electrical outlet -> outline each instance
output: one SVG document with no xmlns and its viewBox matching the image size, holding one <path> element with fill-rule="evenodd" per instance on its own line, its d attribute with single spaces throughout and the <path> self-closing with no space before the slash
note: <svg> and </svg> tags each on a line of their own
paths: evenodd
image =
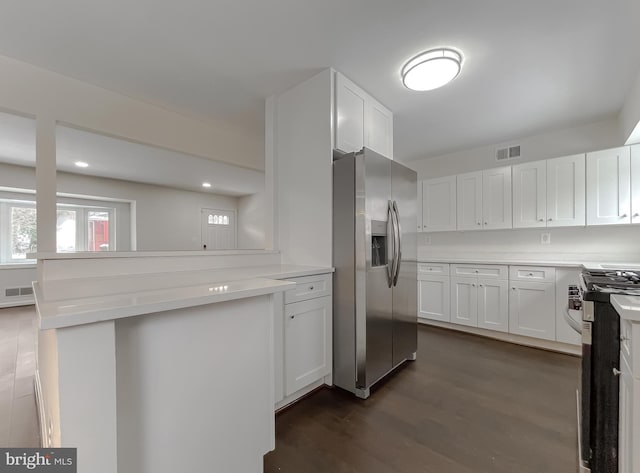
<svg viewBox="0 0 640 473">
<path fill-rule="evenodd" d="M 541 244 L 546 245 L 550 245 L 550 239 L 551 241 L 550 233 L 548 232 L 543 232 L 542 234 L 541 232 L 540 242 Z"/>
<path fill-rule="evenodd" d="M 424 243 L 427 245 L 431 245 L 431 236 L 426 235 L 424 239 Z"/>
</svg>

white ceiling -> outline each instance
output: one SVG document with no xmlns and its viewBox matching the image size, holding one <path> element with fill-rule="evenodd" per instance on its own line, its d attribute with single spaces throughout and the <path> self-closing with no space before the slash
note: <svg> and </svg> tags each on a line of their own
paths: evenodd
<svg viewBox="0 0 640 473">
<path fill-rule="evenodd" d="M 618 111 L 640 65 L 640 2 L 636 0 L 315 0 L 181 0 L 106 1 L 60 0 L 53 2 L 4 1 L 0 18 L 0 54 L 198 117 L 230 120 L 251 133 L 262 133 L 264 97 L 292 86 L 326 67 L 333 66 L 374 95 L 395 113 L 395 153 L 400 160 L 409 160 L 507 140 L 612 116 Z M 435 91 L 418 93 L 403 89 L 398 74 L 404 61 L 421 51 L 441 44 L 462 49 L 465 59 L 462 73 L 451 85 Z"/>
<path fill-rule="evenodd" d="M 59 125 L 56 130 L 56 151 L 57 170 L 73 173 L 165 186 L 186 190 L 232 196 L 242 196 L 256 193 L 264 190 L 264 173 L 156 147 L 136 143 Z M 35 123 L 33 119 L 0 112 L 0 161 L 25 166 L 35 166 Z M 89 168 L 79 168 L 73 164 L 77 161 L 83 161 L 89 164 Z M 211 188 L 206 189 L 202 187 L 202 182 L 210 182 Z"/>
</svg>

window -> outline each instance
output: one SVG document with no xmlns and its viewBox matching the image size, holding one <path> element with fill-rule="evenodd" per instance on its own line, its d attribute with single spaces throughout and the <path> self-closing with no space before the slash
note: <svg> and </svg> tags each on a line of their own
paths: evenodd
<svg viewBox="0 0 640 473">
<path fill-rule="evenodd" d="M 107 251 L 112 251 L 116 250 L 115 239 L 115 208 L 59 203 L 57 214 L 57 252 L 87 251 L 94 252 Z"/>
<path fill-rule="evenodd" d="M 37 247 L 36 222 L 36 211 L 33 206 L 19 205 L 12 205 L 9 207 L 10 223 L 10 260 L 27 260 L 27 254 L 35 252 Z"/>
<path fill-rule="evenodd" d="M 228 225 L 230 224 L 229 217 L 227 216 L 209 214 L 208 217 L 208 224 L 213 225 Z"/>
<path fill-rule="evenodd" d="M 103 206 L 99 206 L 59 203 L 57 209 L 56 235 L 58 252 L 83 251 L 115 251 L 115 208 Z M 34 199 L 32 195 L 25 195 L 25 200 L 10 198 L 4 198 L 0 194 L 0 264 L 30 263 L 34 260 L 27 259 L 27 254 L 37 252 L 36 211 L 35 202 L 26 198 Z M 13 192 L 12 197 L 19 195 Z"/>
</svg>

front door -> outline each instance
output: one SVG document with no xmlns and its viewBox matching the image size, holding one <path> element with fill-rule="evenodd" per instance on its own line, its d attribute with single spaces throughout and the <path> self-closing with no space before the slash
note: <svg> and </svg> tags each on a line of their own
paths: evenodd
<svg viewBox="0 0 640 473">
<path fill-rule="evenodd" d="M 202 235 L 202 248 L 206 250 L 209 249 L 235 249 L 237 245 L 236 242 L 236 214 L 235 210 L 206 209 L 201 209 Z"/>
</svg>

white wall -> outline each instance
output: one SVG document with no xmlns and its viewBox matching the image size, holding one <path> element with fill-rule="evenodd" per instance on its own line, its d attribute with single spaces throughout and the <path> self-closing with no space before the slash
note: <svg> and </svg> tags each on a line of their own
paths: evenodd
<svg viewBox="0 0 640 473">
<path fill-rule="evenodd" d="M 114 198 L 135 201 L 135 212 L 137 243 L 137 250 L 144 251 L 175 250 L 201 250 L 201 208 L 237 210 L 237 198 L 206 193 L 193 192 L 146 184 L 110 179 L 83 176 L 59 172 L 57 179 L 59 192 L 101 197 Z M 118 250 L 127 251 L 126 247 Z"/>
<path fill-rule="evenodd" d="M 628 144 L 640 143 L 640 71 L 639 69 L 636 79 L 627 95 L 619 116 L 620 125 L 626 142 Z"/>
<path fill-rule="evenodd" d="M 267 176 L 274 178 L 274 183 L 267 183 L 266 189 L 272 189 L 275 194 L 278 244 L 283 263 L 322 266 L 332 266 L 332 151 L 333 147 L 332 136 L 333 71 L 328 69 L 278 96 L 270 110 L 276 115 L 273 120 L 268 120 L 273 126 L 275 156 L 273 165 L 276 173 L 267 171 Z"/>
<path fill-rule="evenodd" d="M 31 287 L 33 281 L 35 281 L 37 276 L 36 265 L 30 265 L 19 268 L 16 264 L 11 266 L 0 266 L 0 308 L 28 304 L 33 304 L 34 301 L 33 296 L 27 296 L 5 297 L 5 289 L 9 288 L 24 287 Z"/>
<path fill-rule="evenodd" d="M 543 134 L 514 140 L 509 143 L 516 143 L 522 146 L 522 158 L 506 162 L 497 162 L 495 156 L 496 144 L 461 151 L 437 157 L 409 162 L 407 165 L 417 171 L 419 179 L 445 176 L 491 168 L 503 165 L 553 158 L 620 146 L 624 144 L 618 121 L 615 116 L 605 120 L 565 129 L 558 130 Z"/>
<path fill-rule="evenodd" d="M 266 198 L 265 191 L 251 195 L 237 198 L 237 206 L 238 210 L 237 215 L 237 240 L 238 248 L 249 249 L 264 249 L 266 245 L 265 233 L 266 205 Z"/>
<path fill-rule="evenodd" d="M 432 258 L 502 258 L 568 261 L 607 260 L 614 262 L 640 262 L 640 225 L 612 226 L 541 229 L 519 229 L 486 231 L 427 233 L 418 235 L 418 251 L 420 260 Z M 541 135 L 519 139 L 512 142 L 522 144 L 523 158 L 505 163 L 510 164 L 551 158 L 620 146 L 624 143 L 617 119 L 613 117 L 607 120 L 552 132 Z M 419 179 L 451 175 L 501 166 L 495 159 L 495 146 L 487 146 L 408 163 L 410 167 L 418 171 Z M 541 232 L 550 232 L 551 245 L 540 244 Z"/>
<path fill-rule="evenodd" d="M 640 225 L 620 226 L 576 227 L 545 229 L 522 229 L 467 232 L 443 232 L 418 234 L 418 251 L 420 260 L 425 261 L 431 258 L 471 259 L 486 259 L 497 258 L 501 259 L 580 262 L 589 261 L 602 261 L 636 263 L 640 264 Z M 551 242 L 548 246 L 540 243 L 543 231 L 551 234 Z"/>
</svg>

